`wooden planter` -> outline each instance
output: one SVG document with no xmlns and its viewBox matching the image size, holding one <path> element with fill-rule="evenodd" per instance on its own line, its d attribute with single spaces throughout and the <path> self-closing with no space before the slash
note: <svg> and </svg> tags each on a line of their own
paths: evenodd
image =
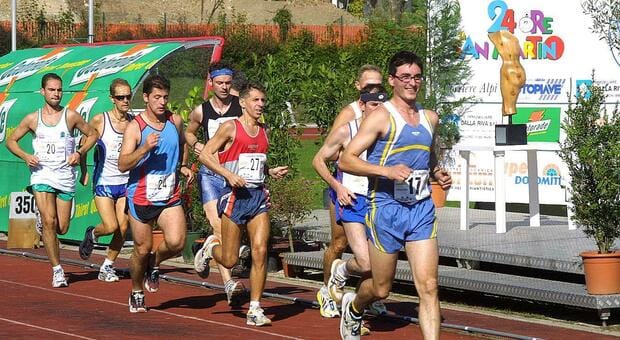
<svg viewBox="0 0 620 340">
<path fill-rule="evenodd" d="M 435 181 L 431 181 L 432 192 L 431 193 L 431 197 L 433 201 L 436 208 L 440 208 L 444 207 L 446 202 L 447 192 L 443 189 L 439 183 Z"/>
<path fill-rule="evenodd" d="M 589 294 L 599 295 L 620 294 L 620 251 L 616 251 L 608 254 L 601 254 L 596 251 L 586 251 L 579 254 L 582 258 L 587 290 Z"/>
</svg>

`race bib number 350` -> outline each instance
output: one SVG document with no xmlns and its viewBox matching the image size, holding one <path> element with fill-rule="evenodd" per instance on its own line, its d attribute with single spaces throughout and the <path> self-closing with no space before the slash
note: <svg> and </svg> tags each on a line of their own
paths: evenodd
<svg viewBox="0 0 620 340">
<path fill-rule="evenodd" d="M 429 183 L 429 170 L 414 170 L 406 180 L 402 182 L 398 181 L 394 181 L 394 197 L 397 201 L 408 204 L 412 204 L 430 196 Z"/>
<path fill-rule="evenodd" d="M 266 160 L 266 155 L 262 153 L 244 153 L 239 155 L 238 168 L 238 175 L 243 178 L 247 181 L 253 183 L 262 183 L 264 180 L 264 168 Z"/>
<path fill-rule="evenodd" d="M 165 201 L 169 200 L 173 193 L 176 181 L 176 177 L 174 173 L 166 175 L 148 174 L 146 177 L 146 196 L 149 201 Z"/>
</svg>

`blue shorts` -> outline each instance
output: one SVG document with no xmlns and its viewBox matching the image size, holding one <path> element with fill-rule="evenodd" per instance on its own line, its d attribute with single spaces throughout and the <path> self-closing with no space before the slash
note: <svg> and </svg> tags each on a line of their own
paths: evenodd
<svg viewBox="0 0 620 340">
<path fill-rule="evenodd" d="M 337 204 L 337 195 L 335 191 L 335 190 L 330 187 L 328 187 L 328 193 L 331 201 L 334 206 L 338 205 Z"/>
<path fill-rule="evenodd" d="M 434 204 L 430 197 L 412 205 L 408 205 L 395 201 L 387 202 L 383 201 L 378 205 L 373 202 L 369 203 L 366 218 L 366 227 L 367 236 L 373 243 L 376 248 L 385 253 L 394 253 L 399 252 L 406 242 L 432 239 L 436 238 L 436 220 Z"/>
<path fill-rule="evenodd" d="M 365 224 L 365 217 L 367 212 L 368 202 L 367 197 L 363 195 L 358 194 L 356 199 L 352 200 L 352 205 L 341 206 L 338 202 L 336 205 L 336 220 L 338 224 L 347 223 L 358 223 Z"/>
<path fill-rule="evenodd" d="M 226 182 L 223 177 L 211 171 L 204 166 L 201 166 L 198 175 L 198 180 L 201 196 L 202 203 L 204 204 L 210 201 L 217 200 L 221 197 L 226 186 Z"/>
<path fill-rule="evenodd" d="M 126 196 L 127 184 L 122 184 L 118 185 L 95 185 L 94 192 L 95 196 L 101 197 L 105 197 L 113 199 L 115 201 Z"/>
<path fill-rule="evenodd" d="M 227 186 L 224 193 L 220 199 L 218 206 L 218 212 L 220 216 L 224 215 L 239 226 L 245 224 L 254 217 L 264 212 L 267 212 L 269 208 L 269 195 L 265 187 L 253 188 L 231 188 Z"/>
</svg>

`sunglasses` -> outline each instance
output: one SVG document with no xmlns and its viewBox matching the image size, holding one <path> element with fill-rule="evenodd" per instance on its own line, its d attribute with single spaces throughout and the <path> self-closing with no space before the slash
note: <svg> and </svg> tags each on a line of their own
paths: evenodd
<svg viewBox="0 0 620 340">
<path fill-rule="evenodd" d="M 132 96 L 130 95 L 114 95 L 113 98 L 115 98 L 115 99 L 120 101 L 125 100 L 129 100 L 127 101 L 131 100 Z"/>
</svg>

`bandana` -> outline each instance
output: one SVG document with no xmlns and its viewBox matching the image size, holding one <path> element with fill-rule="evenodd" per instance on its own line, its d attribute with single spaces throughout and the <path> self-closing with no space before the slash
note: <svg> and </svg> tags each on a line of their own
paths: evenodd
<svg viewBox="0 0 620 340">
<path fill-rule="evenodd" d="M 212 79 L 218 76 L 226 75 L 227 76 L 231 76 L 233 75 L 233 71 L 227 68 L 221 68 L 223 69 L 218 69 L 211 72 L 210 74 L 210 78 Z"/>
</svg>

